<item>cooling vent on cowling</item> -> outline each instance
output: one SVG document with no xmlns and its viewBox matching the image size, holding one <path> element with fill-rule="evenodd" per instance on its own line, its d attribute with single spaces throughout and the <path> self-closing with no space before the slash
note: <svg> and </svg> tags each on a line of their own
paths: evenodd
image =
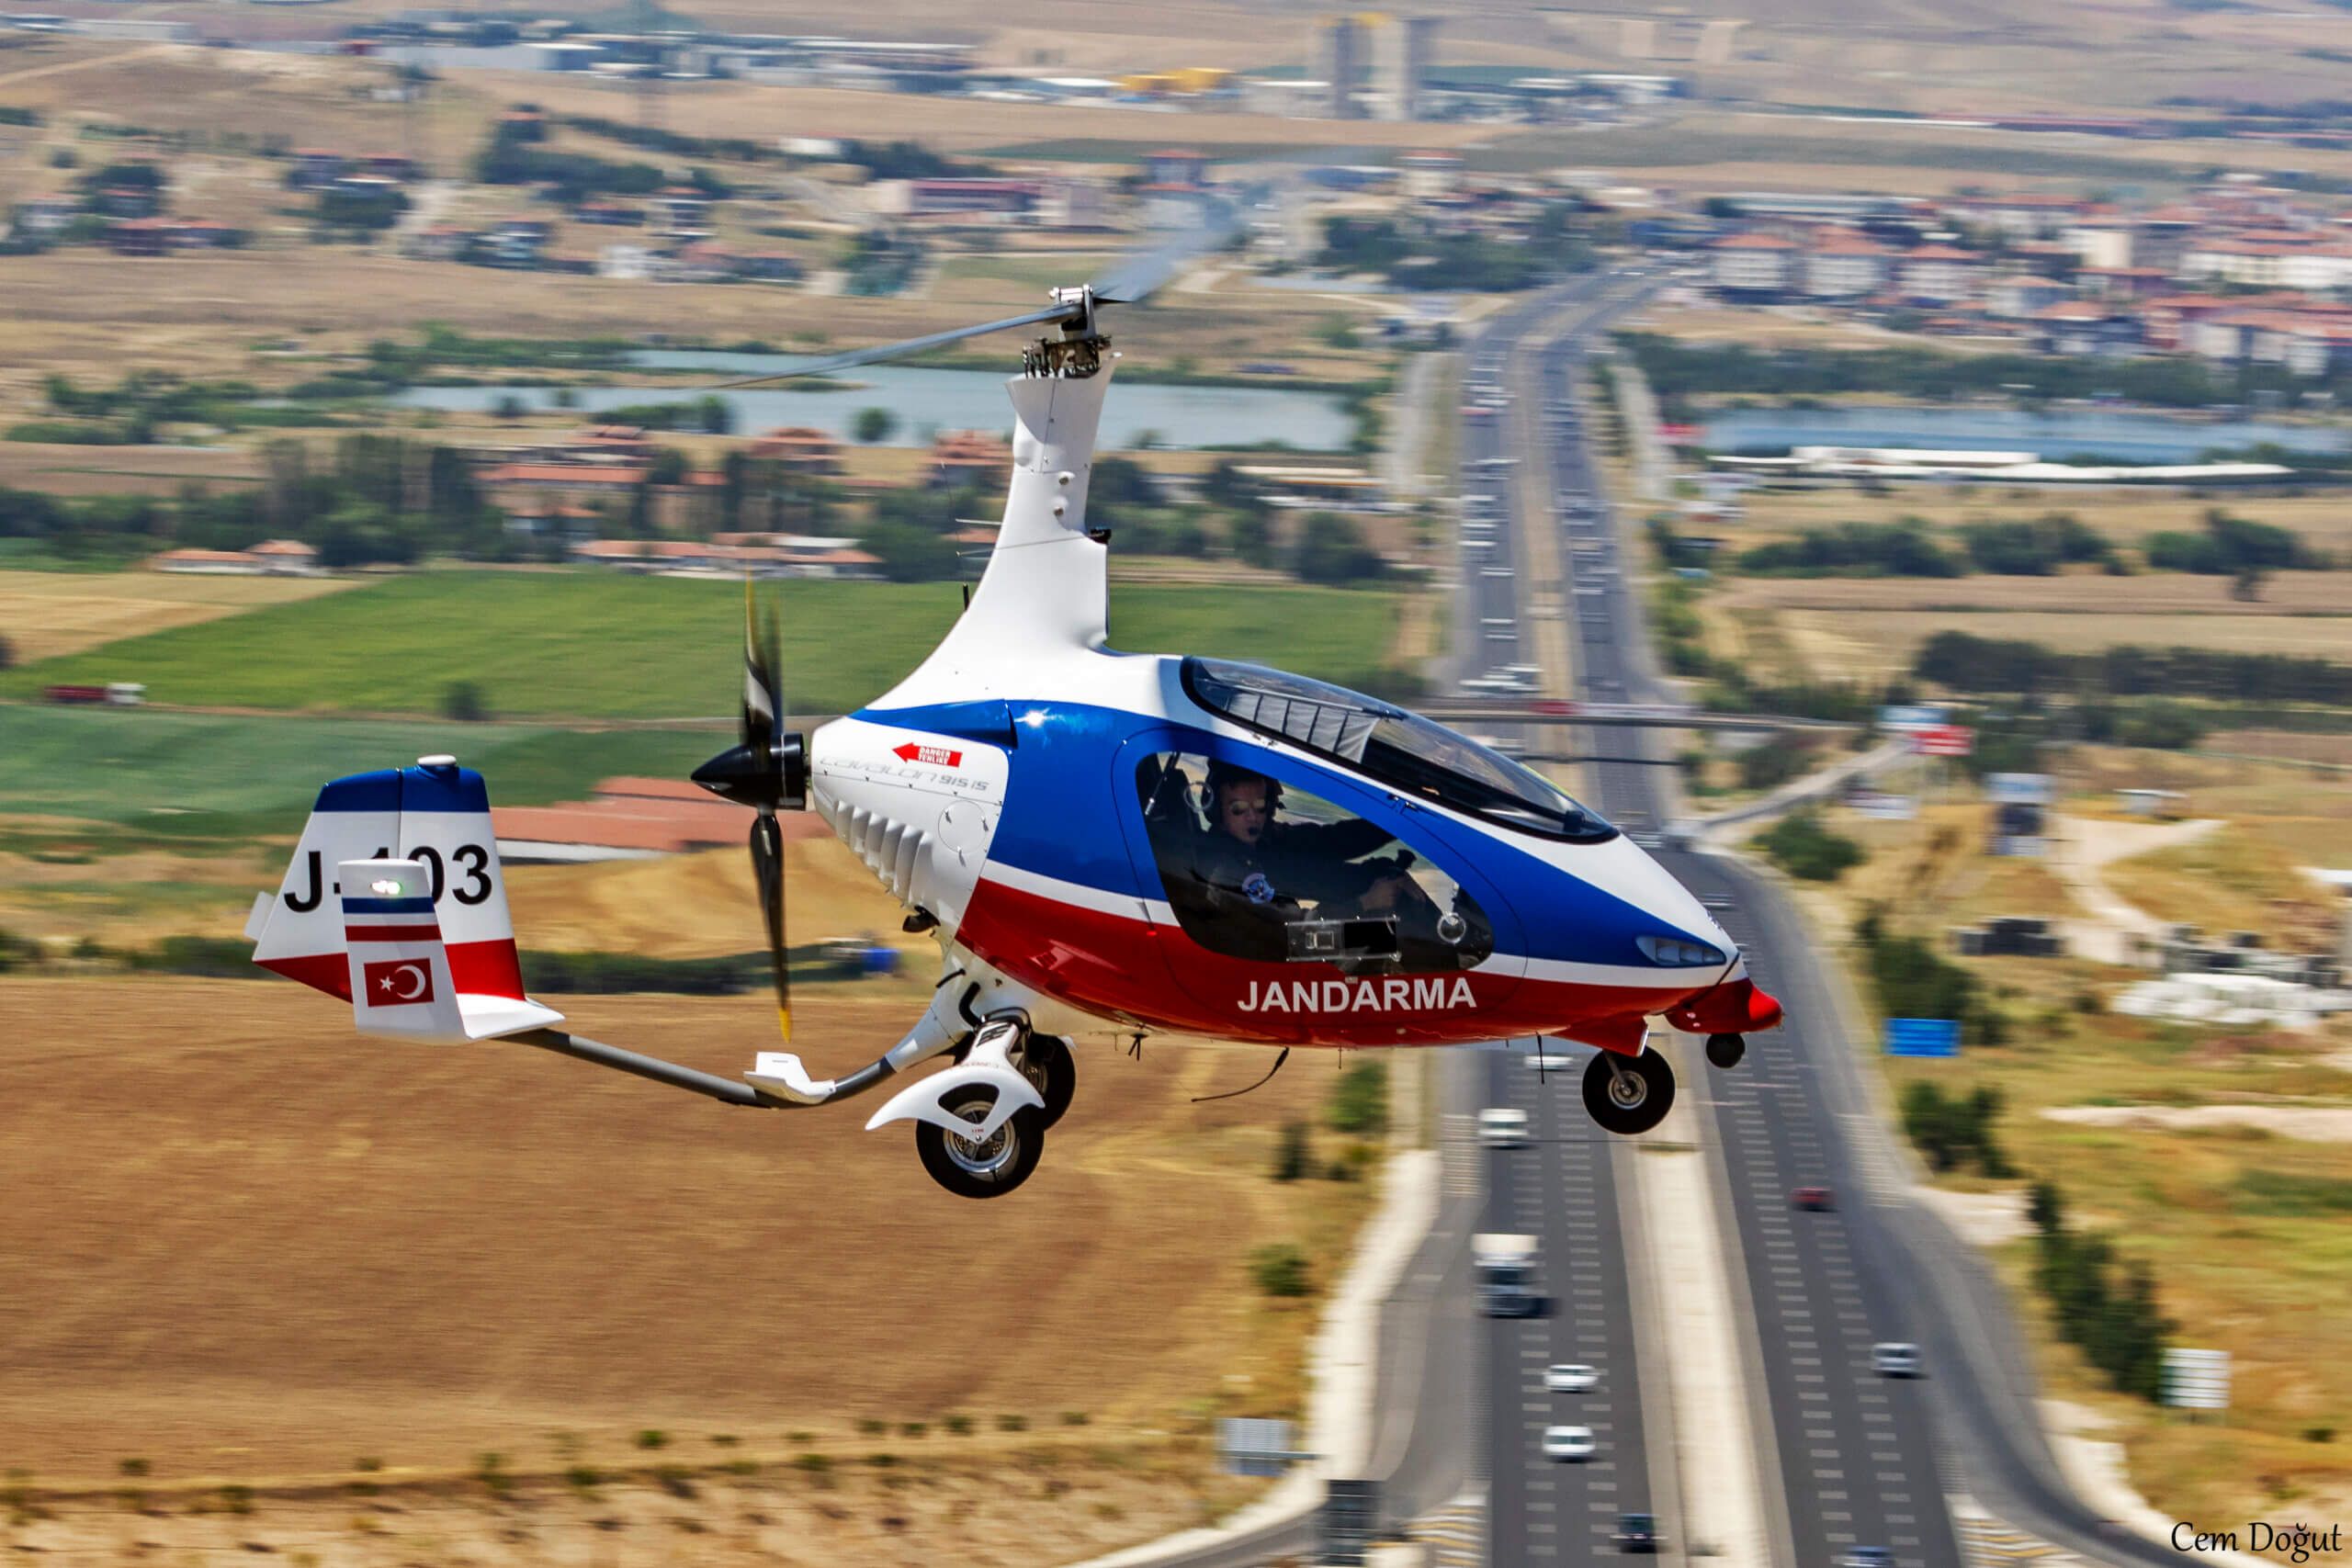
<svg viewBox="0 0 2352 1568">
<path fill-rule="evenodd" d="M 928 835 L 891 818 L 853 806 L 838 817 L 840 836 L 900 902 L 914 902 L 914 885 L 918 868 L 928 847 Z"/>
</svg>

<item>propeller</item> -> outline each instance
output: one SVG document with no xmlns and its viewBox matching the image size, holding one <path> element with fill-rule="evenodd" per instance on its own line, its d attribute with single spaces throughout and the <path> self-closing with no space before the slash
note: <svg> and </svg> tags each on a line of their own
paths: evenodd
<svg viewBox="0 0 2352 1568">
<path fill-rule="evenodd" d="M 1100 304 L 1138 304 L 1168 281 L 1186 261 L 1223 244 L 1239 226 L 1239 207 L 1224 197 L 1206 197 L 1197 203 L 1201 221 L 1121 257 L 1111 268 L 1087 286 L 1054 289 L 1055 304 L 1017 315 L 809 360 L 786 370 L 715 383 L 713 390 L 746 388 L 780 380 L 825 375 L 857 367 L 910 356 L 969 338 L 1034 325 L 1059 323 L 1067 340 L 1100 340 L 1094 318 Z"/>
<path fill-rule="evenodd" d="M 767 935 L 770 962 L 784 1041 L 790 1042 L 789 979 L 782 837 L 775 815 L 779 809 L 798 810 L 806 804 L 807 769 L 803 736 L 781 728 L 786 715 L 779 673 L 780 638 L 772 608 L 763 625 L 755 608 L 752 583 L 745 579 L 745 666 L 738 744 L 702 764 L 691 774 L 693 782 L 722 798 L 753 808 L 756 814 L 748 841 Z"/>
</svg>

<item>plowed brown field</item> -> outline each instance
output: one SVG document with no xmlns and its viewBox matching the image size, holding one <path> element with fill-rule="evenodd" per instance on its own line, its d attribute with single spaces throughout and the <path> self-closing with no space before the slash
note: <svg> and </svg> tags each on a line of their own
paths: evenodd
<svg viewBox="0 0 2352 1568">
<path fill-rule="evenodd" d="M 544 1472 L 558 1465 L 552 1433 L 595 1463 L 644 1462 L 629 1435 L 658 1427 L 704 1445 L 717 1432 L 773 1451 L 791 1429 L 846 1439 L 858 1420 L 1023 1415 L 1042 1429 L 1078 1411 L 1105 1438 L 1177 1427 L 1236 1389 L 1279 1408 L 1295 1390 L 1301 1303 L 1280 1314 L 1246 1280 L 1251 1246 L 1296 1238 L 1328 1279 L 1364 1189 L 1266 1179 L 1275 1127 L 1311 1115 L 1331 1076 L 1295 1068 L 1249 1100 L 1195 1107 L 1187 1098 L 1255 1077 L 1261 1054 L 1210 1050 L 1083 1054 L 1079 1101 L 1026 1189 L 990 1204 L 949 1199 L 922 1177 L 905 1129 L 862 1132 L 870 1106 L 803 1113 L 738 1111 L 515 1045 L 410 1049 L 359 1040 L 331 1000 L 277 981 L 0 979 L 0 1462 L 49 1484 L 112 1482 L 123 1458 L 149 1460 L 155 1480 L 341 1474 L 366 1454 L 388 1468 L 462 1472 L 486 1450 Z M 560 998 L 581 1032 L 733 1075 L 774 1038 L 763 998 Z M 845 1070 L 898 1037 L 909 1001 L 829 987 L 797 998 L 802 1048 L 817 1072 Z"/>
</svg>

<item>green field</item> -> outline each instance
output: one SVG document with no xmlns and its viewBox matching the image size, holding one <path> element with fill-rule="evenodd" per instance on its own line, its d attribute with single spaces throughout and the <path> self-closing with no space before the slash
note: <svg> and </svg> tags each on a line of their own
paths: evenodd
<svg viewBox="0 0 2352 1568">
<path fill-rule="evenodd" d="M 738 705 L 742 592 L 735 583 L 592 574 L 475 571 L 408 575 L 349 592 L 113 643 L 0 675 L 0 696 L 28 697 L 49 683 L 141 681 L 156 704 L 327 714 L 434 716 L 452 682 L 472 681 L 497 719 L 730 717 Z M 1314 588 L 1142 585 L 1113 590 L 1113 644 L 1127 650 L 1198 652 L 1257 660 L 1351 684 L 1377 683 L 1397 615 L 1396 595 Z M 953 622 L 961 603 L 956 585 L 792 581 L 769 590 L 781 615 L 784 678 L 791 708 L 800 714 L 846 712 L 876 697 L 918 663 Z M 300 770 L 305 779 L 327 776 L 315 760 Z M 14 739 L 18 713 L 0 719 Z"/>
<path fill-rule="evenodd" d="M 120 840 L 92 847 L 124 848 L 164 840 L 295 832 L 322 783 L 344 773 L 407 763 L 418 756 L 446 750 L 488 774 L 498 804 L 529 805 L 583 798 L 594 782 L 621 773 L 680 777 L 728 742 L 725 730 L 621 730 L 582 733 L 505 724 L 460 725 L 446 721 L 206 716 L 119 709 L 11 706 L 0 707 L 0 816 L 41 816 L 108 823 L 123 829 Z M 61 836 L 36 832 L 34 841 Z"/>
</svg>

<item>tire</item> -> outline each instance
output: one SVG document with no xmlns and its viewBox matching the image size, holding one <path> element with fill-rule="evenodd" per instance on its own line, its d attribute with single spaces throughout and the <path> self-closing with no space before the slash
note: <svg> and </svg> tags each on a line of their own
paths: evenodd
<svg viewBox="0 0 2352 1568">
<path fill-rule="evenodd" d="M 1711 1065 L 1722 1070 L 1736 1067 L 1744 1057 L 1746 1047 L 1744 1037 L 1737 1033 L 1715 1033 L 1708 1036 L 1705 1045 L 1707 1058 Z"/>
<path fill-rule="evenodd" d="M 1656 1049 L 1645 1047 L 1640 1055 L 1629 1061 L 1607 1052 L 1598 1053 L 1589 1063 L 1581 1082 L 1584 1103 L 1593 1121 L 1604 1130 L 1617 1135 L 1634 1135 L 1648 1132 L 1660 1124 L 1673 1105 L 1676 1086 L 1672 1067 Z"/>
<path fill-rule="evenodd" d="M 918 1154 L 926 1171 L 937 1184 L 957 1196 L 974 1199 L 1000 1197 L 1015 1190 L 1026 1180 L 1041 1160 L 1045 1135 L 1044 1113 L 1033 1108 L 1015 1112 L 986 1145 L 978 1149 L 933 1122 L 919 1122 L 914 1125 Z M 977 1085 L 949 1093 L 942 1104 L 949 1113 L 975 1122 L 983 1122 L 995 1104 L 995 1090 Z"/>
<path fill-rule="evenodd" d="M 1057 1124 L 1073 1101 L 1076 1085 L 1074 1055 L 1068 1038 L 1032 1034 L 1024 1050 L 1024 1071 L 1046 1101 L 1042 1110 L 1043 1124 L 1047 1130 Z"/>
</svg>

